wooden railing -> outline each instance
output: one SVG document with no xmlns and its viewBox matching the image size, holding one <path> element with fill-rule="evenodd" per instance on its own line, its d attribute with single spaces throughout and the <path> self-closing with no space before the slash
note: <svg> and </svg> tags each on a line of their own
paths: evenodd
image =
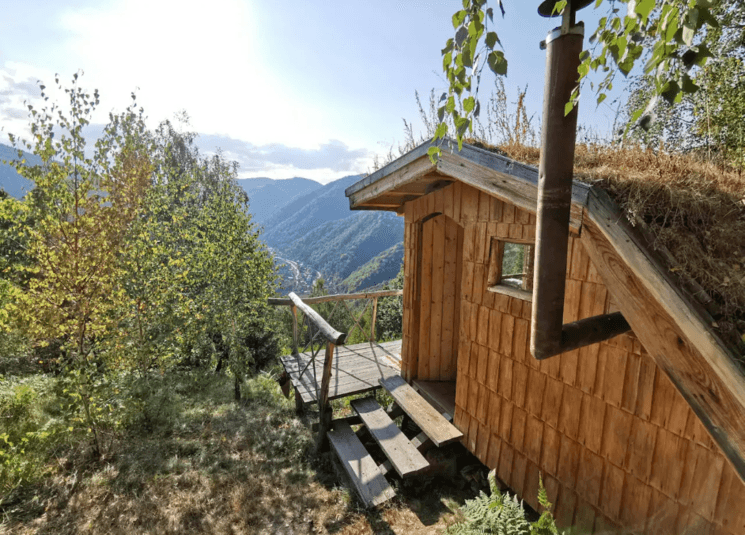
<svg viewBox="0 0 745 535">
<path fill-rule="evenodd" d="M 290 306 L 293 334 L 293 354 L 299 354 L 299 333 L 297 311 L 303 312 L 303 322 L 307 325 L 309 333 L 302 353 L 310 347 L 311 358 L 297 377 L 302 377 L 308 368 L 312 366 L 314 383 L 317 389 L 316 394 L 319 410 L 319 433 L 317 439 L 317 449 L 325 448 L 326 434 L 330 427 L 332 413 L 328 397 L 334 352 L 336 347 L 344 344 L 349 334 L 357 327 L 365 337 L 365 332 L 360 323 L 369 307 L 372 306 L 371 324 L 369 340 L 372 344 L 376 340 L 375 332 L 378 298 L 403 295 L 403 290 L 389 290 L 385 291 L 351 294 L 342 294 L 302 298 L 291 292 L 287 298 L 269 298 L 269 304 L 276 306 Z M 346 334 L 336 330 L 317 312 L 308 305 L 326 302 L 337 302 L 329 315 L 329 321 L 341 302 L 355 323 L 350 332 Z M 320 344 L 316 349 L 316 339 L 320 338 L 325 339 L 325 353 L 321 384 L 319 390 L 316 374 L 315 359 L 324 345 Z M 356 318 L 346 301 L 360 299 L 370 299 Z M 303 411 L 303 400 L 296 391 L 295 396 L 297 411 Z"/>
<path fill-rule="evenodd" d="M 376 342 L 375 330 L 379 298 L 399 296 L 403 296 L 403 289 L 359 293 L 327 295 L 311 297 L 307 296 L 299 297 L 292 292 L 287 298 L 270 298 L 268 301 L 270 305 L 279 306 L 289 306 L 291 310 L 293 319 L 293 352 L 298 353 L 298 348 L 297 307 L 291 296 L 301 300 L 305 305 L 318 304 L 328 302 L 336 302 L 326 321 L 330 322 L 341 303 L 354 322 L 354 326 L 350 330 L 347 336 L 351 336 L 355 329 L 359 329 L 363 336 L 371 342 Z M 351 300 L 360 300 L 363 299 L 370 300 L 356 317 L 347 302 Z M 367 311 L 372 305 L 372 311 L 369 334 L 367 335 L 361 324 L 362 319 Z"/>
</svg>

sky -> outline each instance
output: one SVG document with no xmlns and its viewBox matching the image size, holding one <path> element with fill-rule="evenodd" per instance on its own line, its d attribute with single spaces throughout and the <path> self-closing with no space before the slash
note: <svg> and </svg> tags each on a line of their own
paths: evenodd
<svg viewBox="0 0 745 535">
<path fill-rule="evenodd" d="M 362 0 L 111 0 L 5 0 L 0 21 L 0 143 L 7 143 L 7 133 L 28 135 L 27 103 L 40 107 L 38 82 L 54 90 L 55 73 L 66 88 L 78 72 L 81 87 L 100 90 L 101 102 L 91 121 L 103 125 L 111 112 L 121 112 L 130 102 L 134 91 L 152 126 L 185 110 L 190 119 L 189 129 L 198 132 L 200 149 L 209 154 L 219 147 L 228 158 L 239 161 L 239 177 L 310 178 L 323 183 L 371 170 L 374 155 L 381 155 L 404 141 L 403 120 L 411 121 L 417 134 L 423 131 L 415 101 L 415 90 L 427 101 L 431 89 L 438 95 L 448 89 L 442 74 L 441 49 L 454 32 L 450 17 L 460 6 L 460 1 Z M 495 15 L 494 22 L 510 66 L 504 83 L 511 101 L 515 101 L 517 88 L 528 88 L 527 108 L 537 126 L 540 120 L 545 58 L 538 44 L 558 22 L 537 16 L 538 2 L 503 0 L 506 16 Z M 603 136 L 610 132 L 616 112 L 611 97 L 598 108 L 589 87 L 581 97 L 579 122 Z M 600 14 L 589 7 L 577 14 L 591 32 Z M 490 72 L 482 77 L 480 97 L 487 100 L 494 82 Z M 65 96 L 52 90 L 52 98 Z"/>
</svg>

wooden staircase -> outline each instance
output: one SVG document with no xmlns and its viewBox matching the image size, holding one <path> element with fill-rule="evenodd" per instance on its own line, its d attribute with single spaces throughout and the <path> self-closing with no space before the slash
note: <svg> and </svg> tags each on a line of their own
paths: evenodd
<svg viewBox="0 0 745 535">
<path fill-rule="evenodd" d="M 380 383 L 393 397 L 397 406 L 413 420 L 422 431 L 416 438 L 409 440 L 382 407 L 371 397 L 352 401 L 351 405 L 364 425 L 378 444 L 388 460 L 379 466 L 365 448 L 346 420 L 334 421 L 327 435 L 332 447 L 362 500 L 367 507 L 377 506 L 393 497 L 394 493 L 384 476 L 393 469 L 403 478 L 419 475 L 428 468 L 429 464 L 420 451 L 431 445 L 439 447 L 457 441 L 463 434 L 448 421 L 453 416 L 446 413 L 441 414 L 435 409 L 398 375 L 380 379 Z"/>
</svg>

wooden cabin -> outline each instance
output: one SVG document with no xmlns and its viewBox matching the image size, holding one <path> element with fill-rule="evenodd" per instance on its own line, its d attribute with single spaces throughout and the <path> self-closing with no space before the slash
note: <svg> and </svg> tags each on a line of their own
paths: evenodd
<svg viewBox="0 0 745 535">
<path fill-rule="evenodd" d="M 405 218 L 404 307 L 401 376 L 422 392 L 449 392 L 455 404 L 454 425 L 464 434 L 463 443 L 525 501 L 538 510 L 539 477 L 543 480 L 560 526 L 576 525 L 590 532 L 679 533 L 716 533 L 738 535 L 745 533 L 745 380 L 733 354 L 713 333 L 706 312 L 678 285 L 638 228 L 633 228 L 605 192 L 577 182 L 573 186 L 565 297 L 564 323 L 620 310 L 632 327 L 632 332 L 538 362 L 530 353 L 532 249 L 536 228 L 537 169 L 472 146 L 444 148 L 437 163 L 430 162 L 425 143 L 346 190 L 352 209 L 395 211 Z"/>
</svg>

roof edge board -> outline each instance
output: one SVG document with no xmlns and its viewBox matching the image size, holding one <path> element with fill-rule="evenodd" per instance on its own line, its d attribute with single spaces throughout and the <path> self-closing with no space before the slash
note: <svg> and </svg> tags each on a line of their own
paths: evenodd
<svg viewBox="0 0 745 535">
<path fill-rule="evenodd" d="M 447 177 L 451 177 L 512 202 L 523 208 L 535 213 L 537 202 L 538 168 L 518 162 L 500 154 L 466 144 L 458 152 L 456 143 L 447 139 L 437 163 L 431 167 L 431 171 L 437 171 Z M 346 189 L 345 193 L 350 199 L 350 209 L 356 209 L 375 196 L 384 194 L 387 187 L 391 188 L 397 181 L 389 180 L 389 184 L 379 183 L 390 176 L 402 174 L 402 170 L 424 157 L 429 158 L 427 151 L 434 143 L 425 142 L 408 153 Z M 581 182 L 573 181 L 572 194 L 572 204 L 584 207 L 587 202 L 590 186 Z M 416 172 L 409 177 L 398 182 L 398 186 L 422 177 L 427 173 Z M 462 165 L 464 161 L 476 167 L 466 170 L 467 165 Z M 372 188 L 375 184 L 379 184 L 374 193 Z M 366 194 L 359 194 L 368 189 Z"/>
<path fill-rule="evenodd" d="M 406 165 L 402 165 L 388 173 L 380 176 L 375 180 L 370 182 L 364 186 L 350 193 L 349 190 L 367 180 L 366 179 L 352 186 L 345 192 L 349 199 L 351 209 L 356 209 L 368 202 L 372 202 L 377 197 L 383 195 L 389 190 L 394 189 L 397 185 L 406 184 L 415 181 L 437 169 L 436 167 L 429 159 L 425 151 L 424 154 L 407 162 Z"/>
</svg>

